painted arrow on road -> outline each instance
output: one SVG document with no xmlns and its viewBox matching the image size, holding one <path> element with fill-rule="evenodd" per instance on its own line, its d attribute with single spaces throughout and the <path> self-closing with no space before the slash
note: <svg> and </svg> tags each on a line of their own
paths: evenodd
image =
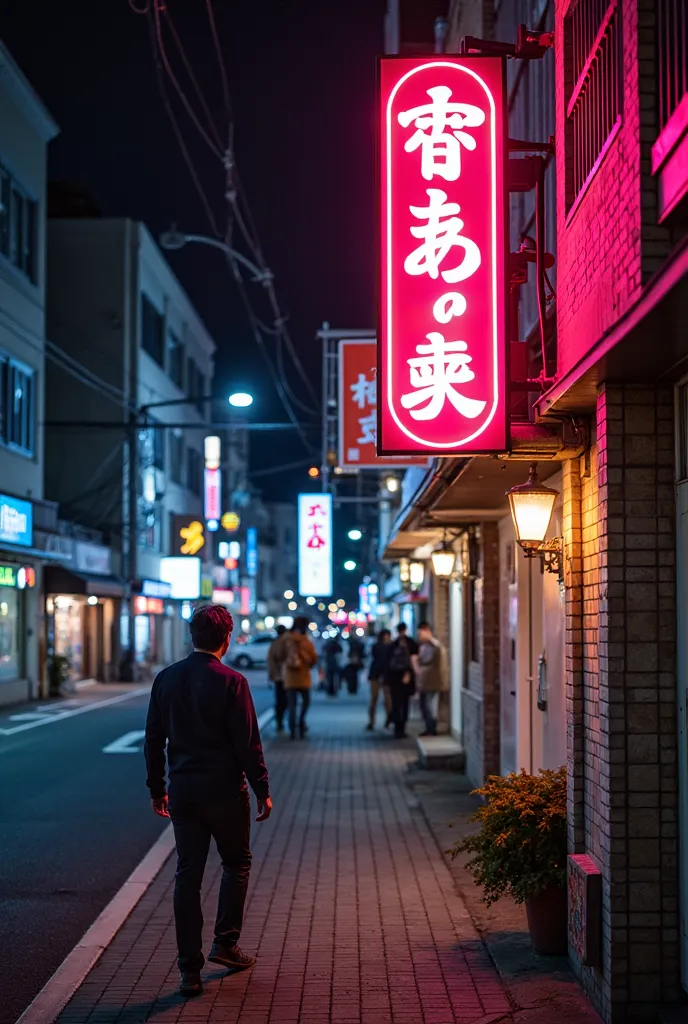
<svg viewBox="0 0 688 1024">
<path fill-rule="evenodd" d="M 143 748 L 141 741 L 145 736 L 145 731 L 132 731 L 125 734 L 102 749 L 105 754 L 133 754 L 140 753 Z"/>
</svg>

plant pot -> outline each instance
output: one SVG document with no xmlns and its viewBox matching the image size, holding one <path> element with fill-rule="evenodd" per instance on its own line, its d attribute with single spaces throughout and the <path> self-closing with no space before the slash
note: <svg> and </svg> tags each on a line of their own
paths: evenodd
<svg viewBox="0 0 688 1024">
<path fill-rule="evenodd" d="M 568 954 L 568 924 L 567 889 L 563 887 L 547 889 L 526 900 L 527 921 L 534 951 L 542 955 L 560 956 Z"/>
</svg>

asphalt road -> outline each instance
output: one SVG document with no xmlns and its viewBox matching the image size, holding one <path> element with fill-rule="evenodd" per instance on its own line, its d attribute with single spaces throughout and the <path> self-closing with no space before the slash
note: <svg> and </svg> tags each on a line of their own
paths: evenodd
<svg viewBox="0 0 688 1024">
<path fill-rule="evenodd" d="M 138 864 L 167 824 L 152 813 L 145 785 L 142 737 L 148 693 L 132 693 L 133 687 L 103 686 L 82 691 L 66 702 L 16 707 L 0 714 L 0 1024 L 13 1024 Z M 272 705 L 272 692 L 266 684 L 264 671 L 247 672 L 258 714 Z"/>
</svg>

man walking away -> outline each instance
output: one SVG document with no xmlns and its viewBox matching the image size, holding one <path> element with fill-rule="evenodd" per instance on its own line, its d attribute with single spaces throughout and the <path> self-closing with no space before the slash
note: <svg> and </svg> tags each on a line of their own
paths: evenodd
<svg viewBox="0 0 688 1024">
<path fill-rule="evenodd" d="M 397 627 L 398 635 L 391 645 L 387 665 L 387 678 L 390 688 L 392 707 L 392 720 L 394 724 L 394 734 L 397 739 L 405 738 L 409 701 L 414 692 L 415 686 L 413 660 L 418 652 L 418 647 L 414 639 L 408 636 L 406 624 L 402 622 Z"/>
<path fill-rule="evenodd" d="M 368 675 L 371 693 L 370 697 L 368 731 L 372 731 L 375 726 L 376 710 L 380 691 L 382 691 L 386 717 L 385 729 L 391 724 L 391 700 L 389 688 L 386 681 L 387 664 L 391 641 L 391 632 L 387 629 L 382 629 L 372 649 L 371 663 Z"/>
<path fill-rule="evenodd" d="M 202 944 L 203 919 L 200 893 L 211 837 L 215 839 L 223 869 L 215 926 L 215 939 L 208 959 L 233 970 L 252 967 L 254 958 L 244 953 L 238 945 L 250 872 L 250 804 L 246 778 L 257 797 L 259 823 L 268 819 L 272 809 L 268 778 L 254 706 L 246 678 L 221 663 L 229 647 L 233 625 L 232 615 L 222 606 L 216 605 L 198 608 L 189 624 L 194 653 L 159 673 L 152 688 L 146 724 L 145 753 L 148 785 L 155 813 L 172 819 L 178 858 L 174 892 L 174 910 L 182 995 L 188 996 L 201 994 Z M 165 779 L 165 752 L 169 779 L 169 800 Z"/>
<path fill-rule="evenodd" d="M 294 620 L 292 629 L 284 634 L 276 644 L 275 657 L 280 665 L 288 702 L 290 735 L 292 740 L 296 738 L 297 720 L 297 703 L 300 694 L 301 700 L 301 709 L 299 719 L 299 735 L 304 738 L 307 731 L 306 719 L 309 706 L 312 683 L 312 669 L 317 662 L 317 654 L 314 646 L 306 634 L 308 626 L 308 618 L 298 615 Z"/>
<path fill-rule="evenodd" d="M 420 704 L 426 727 L 423 736 L 437 736 L 437 727 L 440 695 L 448 689 L 448 680 L 447 661 L 445 649 L 433 634 L 431 624 L 425 621 L 418 626 L 417 684 L 420 695 Z"/>
<path fill-rule="evenodd" d="M 359 673 L 365 661 L 365 647 L 362 641 L 354 635 L 349 638 L 348 649 L 348 661 L 344 671 L 348 692 L 353 695 L 358 692 Z"/>
<path fill-rule="evenodd" d="M 280 624 L 277 628 L 277 637 L 269 646 L 267 659 L 268 676 L 274 687 L 275 695 L 275 715 L 277 732 L 281 734 L 284 730 L 283 720 L 287 709 L 287 700 L 284 683 L 281 674 L 281 667 L 276 660 L 275 653 L 279 638 L 286 633 L 286 627 Z"/>
<path fill-rule="evenodd" d="M 343 649 L 337 637 L 330 637 L 324 646 L 326 687 L 328 696 L 332 697 L 336 696 L 339 688 L 339 679 L 340 671 L 339 658 L 343 651 Z"/>
</svg>

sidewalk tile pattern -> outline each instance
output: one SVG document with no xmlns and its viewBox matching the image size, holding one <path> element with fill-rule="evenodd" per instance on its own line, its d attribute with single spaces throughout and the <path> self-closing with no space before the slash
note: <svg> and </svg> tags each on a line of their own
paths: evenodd
<svg viewBox="0 0 688 1024">
<path fill-rule="evenodd" d="M 229 975 L 209 963 L 204 971 L 205 988 L 202 997 L 186 1002 L 178 995 L 172 910 L 173 862 L 167 864 L 59 1018 L 59 1024 L 136 1024 L 143 1021 L 238 1024 L 490 1024 L 509 1016 L 512 1008 L 496 971 L 454 887 L 452 878 L 416 801 L 403 780 L 413 753 L 410 745 L 378 734 L 363 734 L 364 704 L 355 699 L 332 706 L 316 700 L 311 716 L 311 738 L 302 742 L 278 739 L 266 746 L 275 806 L 270 822 L 254 827 L 254 859 L 242 946 L 259 957 L 253 971 Z M 216 855 L 209 861 L 204 889 L 206 951 L 210 947 L 220 869 Z"/>
</svg>

